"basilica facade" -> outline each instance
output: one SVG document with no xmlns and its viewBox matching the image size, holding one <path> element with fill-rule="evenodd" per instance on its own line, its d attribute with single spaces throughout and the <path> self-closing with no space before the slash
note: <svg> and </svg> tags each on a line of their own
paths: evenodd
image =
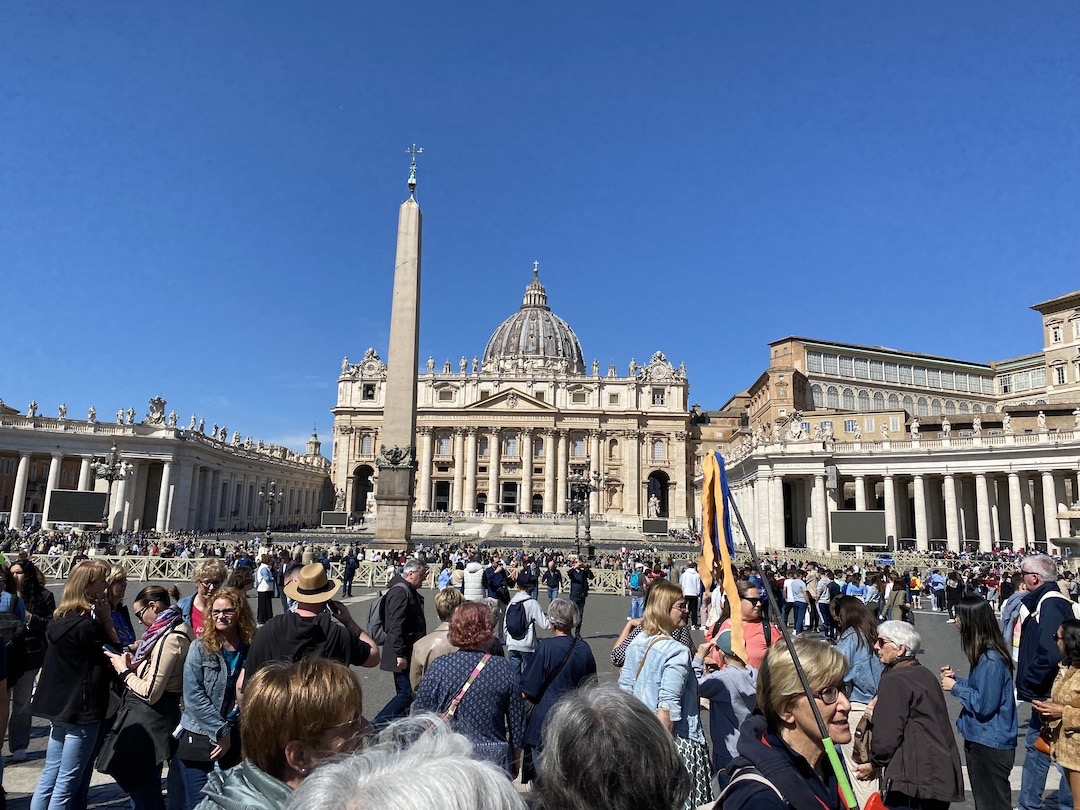
<svg viewBox="0 0 1080 810">
<path fill-rule="evenodd" d="M 650 514 L 668 518 L 671 526 L 685 526 L 692 513 L 692 453 L 686 368 L 673 366 L 660 350 L 642 364 L 631 359 L 624 375 L 612 364 L 602 373 L 597 360 L 587 366 L 581 344 L 571 327 L 552 311 L 536 265 L 519 309 L 496 327 L 482 355 L 438 364 L 430 357 L 416 376 L 417 402 L 415 508 L 420 513 L 499 515 L 550 515 L 566 513 L 571 481 L 578 475 L 594 476 L 599 486 L 590 496 L 590 512 L 601 519 L 633 527 Z M 332 475 L 340 507 L 356 518 L 373 515 L 385 400 L 387 367 L 373 348 L 358 362 L 343 360 L 334 415 Z"/>
</svg>

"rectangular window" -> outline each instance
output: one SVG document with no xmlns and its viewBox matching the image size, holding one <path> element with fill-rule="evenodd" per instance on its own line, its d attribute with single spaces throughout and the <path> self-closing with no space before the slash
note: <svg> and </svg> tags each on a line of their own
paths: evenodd
<svg viewBox="0 0 1080 810">
<path fill-rule="evenodd" d="M 452 452 L 452 438 L 450 434 L 442 434 L 438 435 L 436 454 L 440 456 L 449 456 Z"/>
<path fill-rule="evenodd" d="M 869 379 L 869 360 L 862 358 L 856 358 L 854 362 L 855 377 L 861 379 Z"/>
<path fill-rule="evenodd" d="M 931 369 L 927 371 L 927 383 L 928 387 L 941 388 L 940 371 L 936 369 Z"/>
<path fill-rule="evenodd" d="M 546 392 L 542 390 L 534 391 L 534 396 L 538 401 L 542 402 L 546 402 Z"/>
<path fill-rule="evenodd" d="M 1080 319 L 1073 319 L 1072 323 L 1073 339 L 1080 339 Z"/>
<path fill-rule="evenodd" d="M 899 379 L 900 383 L 909 385 L 912 384 L 913 378 L 913 369 L 909 366 L 899 366 Z"/>
<path fill-rule="evenodd" d="M 987 377 L 982 379 L 981 384 L 981 390 L 983 394 L 988 395 L 993 394 L 993 378 Z"/>
<path fill-rule="evenodd" d="M 844 421 L 844 432 L 854 434 L 857 428 L 857 420 L 853 419 L 849 419 Z"/>
<path fill-rule="evenodd" d="M 884 363 L 884 375 L 885 381 L 895 383 L 899 381 L 899 376 L 897 364 L 893 363 Z"/>
<path fill-rule="evenodd" d="M 573 404 L 587 404 L 587 392 L 583 391 L 573 391 L 571 399 Z"/>
<path fill-rule="evenodd" d="M 809 435 L 811 431 L 811 426 L 809 422 L 801 422 L 801 428 L 804 434 L 805 435 Z"/>
<path fill-rule="evenodd" d="M 895 433 L 900 431 L 900 416 L 890 416 L 890 431 Z"/>
<path fill-rule="evenodd" d="M 864 433 L 872 433 L 875 429 L 875 419 L 869 417 L 864 419 L 864 425 L 863 429 Z"/>
<path fill-rule="evenodd" d="M 609 393 L 608 401 L 610 406 L 618 406 L 620 403 L 620 395 L 617 393 Z"/>
<path fill-rule="evenodd" d="M 821 353 L 812 351 L 807 353 L 807 368 L 808 372 L 812 372 L 821 373 L 823 370 L 823 358 Z"/>
<path fill-rule="evenodd" d="M 839 359 L 839 370 L 840 376 L 849 377 L 853 377 L 853 358 L 842 356 Z"/>
<path fill-rule="evenodd" d="M 831 420 L 819 422 L 819 425 L 823 433 L 827 434 L 831 434 L 833 430 L 833 423 Z"/>
<path fill-rule="evenodd" d="M 1062 342 L 1062 329 L 1060 325 L 1053 325 L 1050 330 L 1052 343 L 1058 343 Z"/>
<path fill-rule="evenodd" d="M 1033 388 L 1045 388 L 1047 381 L 1047 372 L 1045 367 L 1036 369 L 1031 372 L 1031 383 Z"/>
<path fill-rule="evenodd" d="M 884 381 L 884 365 L 883 361 L 873 360 L 870 365 L 870 379 L 877 381 Z"/>
<path fill-rule="evenodd" d="M 510 435 L 506 437 L 505 446 L 505 454 L 508 456 L 518 456 L 518 439 L 517 435 Z"/>
<path fill-rule="evenodd" d="M 1015 389 L 1017 392 L 1029 390 L 1031 387 L 1031 371 L 1022 371 L 1014 374 L 1013 377 L 1015 385 Z"/>
<path fill-rule="evenodd" d="M 1002 375 L 998 380 L 1000 393 L 1004 394 L 1008 394 L 1012 392 L 1012 379 L 1011 375 Z"/>
<path fill-rule="evenodd" d="M 538 438 L 533 440 L 533 458 L 542 458 L 544 454 L 544 448 L 543 439 Z"/>
<path fill-rule="evenodd" d="M 968 391 L 968 375 L 965 373 L 958 373 L 955 374 L 955 387 L 957 391 L 965 392 Z"/>
<path fill-rule="evenodd" d="M 571 454 L 573 458 L 585 458 L 585 442 L 584 438 L 578 437 L 571 440 Z"/>
<path fill-rule="evenodd" d="M 652 405 L 665 405 L 665 388 L 652 388 Z"/>
<path fill-rule="evenodd" d="M 836 355 L 826 354 L 823 357 L 824 373 L 834 376 L 838 374 L 838 359 Z"/>
<path fill-rule="evenodd" d="M 1056 385 L 1064 385 L 1066 381 L 1066 371 L 1064 366 L 1058 366 L 1054 368 L 1054 377 Z"/>
<path fill-rule="evenodd" d="M 479 393 L 479 397 L 481 401 L 485 400 L 491 396 L 491 391 L 486 389 L 482 389 Z"/>
<path fill-rule="evenodd" d="M 955 390 L 955 374 L 951 371 L 941 371 L 941 387 L 946 390 Z"/>
<path fill-rule="evenodd" d="M 913 367 L 914 384 L 920 386 L 926 386 L 927 382 L 927 372 L 925 368 Z"/>
<path fill-rule="evenodd" d="M 450 388 L 443 388 L 438 393 L 438 401 L 443 402 L 454 402 L 454 390 Z"/>
</svg>

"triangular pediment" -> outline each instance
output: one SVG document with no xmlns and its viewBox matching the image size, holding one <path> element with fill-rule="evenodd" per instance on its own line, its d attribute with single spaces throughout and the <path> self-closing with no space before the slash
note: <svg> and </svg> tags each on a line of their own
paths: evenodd
<svg viewBox="0 0 1080 810">
<path fill-rule="evenodd" d="M 515 389 L 510 389 L 495 394 L 478 402 L 469 405 L 463 410 L 470 411 L 504 411 L 508 413 L 528 413 L 533 412 L 556 413 L 557 409 L 551 404 L 537 399 L 530 395 Z"/>
</svg>

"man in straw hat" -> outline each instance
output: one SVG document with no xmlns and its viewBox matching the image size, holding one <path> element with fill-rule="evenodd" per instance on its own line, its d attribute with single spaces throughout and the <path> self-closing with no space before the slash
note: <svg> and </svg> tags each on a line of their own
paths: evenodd
<svg viewBox="0 0 1080 810">
<path fill-rule="evenodd" d="M 283 587 L 285 594 L 296 603 L 295 610 L 275 616 L 265 623 L 256 634 L 247 657 L 244 671 L 245 679 L 250 677 L 265 663 L 276 660 L 296 661 L 313 656 L 326 657 L 349 665 L 376 667 L 380 662 L 379 647 L 359 626 L 342 603 L 332 600 L 342 583 L 328 577 L 322 564 L 316 562 L 302 567 L 296 577 Z"/>
</svg>

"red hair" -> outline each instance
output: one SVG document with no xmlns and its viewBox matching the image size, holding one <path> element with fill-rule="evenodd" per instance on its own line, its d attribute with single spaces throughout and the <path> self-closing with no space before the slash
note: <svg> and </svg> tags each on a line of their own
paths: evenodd
<svg viewBox="0 0 1080 810">
<path fill-rule="evenodd" d="M 476 650 L 484 650 L 494 637 L 494 616 L 492 610 L 485 604 L 478 602 L 465 602 L 454 610 L 450 620 L 448 637 L 451 644 L 461 649 Z"/>
</svg>

